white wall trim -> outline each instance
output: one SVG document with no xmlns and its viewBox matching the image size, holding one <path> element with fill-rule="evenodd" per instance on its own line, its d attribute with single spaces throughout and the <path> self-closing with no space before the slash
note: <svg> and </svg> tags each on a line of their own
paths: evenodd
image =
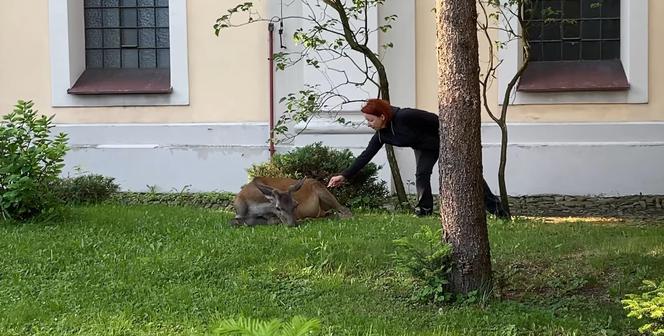
<svg viewBox="0 0 664 336">
<path fill-rule="evenodd" d="M 169 19 L 171 78 L 172 93 L 168 94 L 97 95 L 71 95 L 66 92 L 73 85 L 85 68 L 85 48 L 84 25 L 83 0 L 49 0 L 49 34 L 51 69 L 52 106 L 57 107 L 112 106 L 171 105 L 189 105 L 188 55 L 187 36 L 187 0 L 169 0 Z"/>
<path fill-rule="evenodd" d="M 148 185 L 157 186 L 160 191 L 180 191 L 187 185 L 191 191 L 237 191 L 247 180 L 247 169 L 253 164 L 270 160 L 266 141 L 269 126 L 265 123 L 227 124 L 222 123 L 202 124 L 134 124 L 56 125 L 55 132 L 67 132 L 72 150 L 66 155 L 64 175 L 75 175 L 77 167 L 84 171 L 114 177 L 124 190 L 145 191 Z M 660 172 L 664 163 L 664 122 L 643 122 L 639 123 L 520 123 L 509 125 L 510 142 L 508 151 L 507 174 L 508 191 L 512 195 L 559 194 L 576 195 L 603 195 L 664 194 L 664 175 Z M 278 146 L 278 152 L 286 152 L 294 147 L 320 141 L 327 146 L 349 149 L 357 155 L 364 149 L 373 133 L 367 127 L 359 127 L 357 133 L 305 133 L 298 136 L 292 146 Z M 497 190 L 497 171 L 500 141 L 499 130 L 495 124 L 487 123 L 482 126 L 484 176 L 492 189 Z M 407 191 L 414 192 L 414 188 L 407 181 L 414 181 L 415 163 L 413 152 L 410 148 L 396 148 L 398 160 Z M 385 154 L 382 149 L 372 161 L 382 167 L 378 178 L 392 182 Z M 434 170 L 431 183 L 434 191 L 438 191 L 438 171 Z"/>
<path fill-rule="evenodd" d="M 647 103 L 649 98 L 648 85 L 648 62 L 649 58 L 648 45 L 648 0 L 621 0 L 621 60 L 630 86 L 630 90 L 610 92 L 571 92 L 549 93 L 534 93 L 514 91 L 512 95 L 513 99 L 512 104 L 557 104 L 580 103 Z M 512 40 L 498 53 L 503 62 L 498 71 L 498 95 L 500 104 L 509 82 L 516 72 L 523 60 L 519 40 Z M 519 27 L 515 17 L 506 18 L 512 27 Z M 508 33 L 501 30 L 499 37 L 502 41 L 508 41 Z M 502 19 L 501 23 L 503 27 L 507 27 L 508 22 Z"/>
</svg>

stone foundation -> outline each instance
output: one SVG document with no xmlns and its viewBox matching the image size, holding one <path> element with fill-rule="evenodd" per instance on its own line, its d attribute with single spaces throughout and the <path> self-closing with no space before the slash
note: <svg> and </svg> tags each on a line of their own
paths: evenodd
<svg viewBox="0 0 664 336">
<path fill-rule="evenodd" d="M 532 196 L 510 197 L 510 206 L 513 214 L 519 216 L 618 216 L 641 217 L 664 217 L 664 195 L 638 195 L 615 197 L 581 196 L 551 195 L 536 195 Z"/>
</svg>

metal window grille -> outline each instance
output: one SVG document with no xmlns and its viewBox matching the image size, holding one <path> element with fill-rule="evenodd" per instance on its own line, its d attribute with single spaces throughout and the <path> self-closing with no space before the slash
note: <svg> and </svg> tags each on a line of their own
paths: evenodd
<svg viewBox="0 0 664 336">
<path fill-rule="evenodd" d="M 620 59 L 620 0 L 530 0 L 524 4 L 524 11 L 523 15 L 526 27 L 527 37 L 531 44 L 530 61 L 594 60 Z"/>
<path fill-rule="evenodd" d="M 85 24 L 86 68 L 170 68 L 169 19 L 168 0 L 84 0 Z"/>
</svg>

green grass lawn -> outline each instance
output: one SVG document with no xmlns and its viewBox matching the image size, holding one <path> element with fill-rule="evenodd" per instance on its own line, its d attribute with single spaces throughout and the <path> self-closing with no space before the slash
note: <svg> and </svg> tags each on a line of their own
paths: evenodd
<svg viewBox="0 0 664 336">
<path fill-rule="evenodd" d="M 496 290 L 484 304 L 459 304 L 441 307 L 414 304 L 409 298 L 406 275 L 397 270 L 390 255 L 396 250 L 391 240 L 414 234 L 421 225 L 440 226 L 437 217 L 422 219 L 404 215 L 360 214 L 350 221 L 319 220 L 307 222 L 295 229 L 282 226 L 232 229 L 226 224 L 232 214 L 191 208 L 148 206 L 107 206 L 77 207 L 61 223 L 0 224 L 0 335 L 206 335 L 221 319 L 242 316 L 264 319 L 288 319 L 296 315 L 320 319 L 324 335 L 631 335 L 637 324 L 627 320 L 619 302 L 625 293 L 637 292 L 641 280 L 664 278 L 664 227 L 661 223 L 613 222 L 583 222 L 547 223 L 522 219 L 512 223 L 489 222 Z"/>
</svg>

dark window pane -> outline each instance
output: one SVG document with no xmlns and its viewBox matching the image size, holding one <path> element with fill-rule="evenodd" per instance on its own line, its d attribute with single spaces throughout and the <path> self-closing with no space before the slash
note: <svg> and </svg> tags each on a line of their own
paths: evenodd
<svg viewBox="0 0 664 336">
<path fill-rule="evenodd" d="M 103 44 L 102 43 L 103 39 L 102 38 L 102 30 L 100 29 L 86 29 L 85 38 L 86 42 L 85 43 L 86 48 L 102 48 Z"/>
<path fill-rule="evenodd" d="M 135 29 L 123 29 L 122 32 L 122 45 L 124 49 L 124 47 L 133 48 L 138 47 L 138 41 L 137 30 Z"/>
<path fill-rule="evenodd" d="M 142 49 L 140 50 L 139 51 L 139 64 L 140 68 L 156 68 L 156 50 L 154 49 Z"/>
<path fill-rule="evenodd" d="M 160 28 L 158 29 L 157 30 L 157 34 L 156 47 L 159 48 L 168 48 L 169 46 L 169 30 L 166 28 Z"/>
<path fill-rule="evenodd" d="M 594 20 L 592 21 L 585 21 L 581 22 L 581 34 L 583 39 L 598 39 L 601 37 L 600 34 L 600 28 L 601 24 L 599 20 Z"/>
<path fill-rule="evenodd" d="M 620 17 L 620 0 L 605 0 L 603 1 L 602 12 L 602 16 L 605 17 L 609 17 L 616 18 Z M 635 1 L 633 0 L 624 0 L 627 1 Z"/>
<path fill-rule="evenodd" d="M 84 3 L 84 7 L 100 7 L 101 5 L 101 0 L 85 0 Z"/>
<path fill-rule="evenodd" d="M 563 55 L 562 59 L 565 60 L 579 60 L 580 58 L 580 42 L 564 42 L 563 45 Z"/>
<path fill-rule="evenodd" d="M 105 7 L 118 7 L 119 5 L 119 0 L 102 0 L 102 5 Z"/>
<path fill-rule="evenodd" d="M 530 19 L 540 19 L 542 13 L 541 4 L 539 0 L 535 0 L 537 1 L 526 2 L 524 5 L 524 16 L 527 20 Z"/>
<path fill-rule="evenodd" d="M 580 38 L 580 24 L 577 20 L 576 22 L 567 22 L 563 23 L 563 38 L 570 39 L 576 39 Z"/>
<path fill-rule="evenodd" d="M 156 11 L 156 26 L 159 27 L 168 27 L 169 25 L 169 12 L 168 8 L 157 8 Z"/>
<path fill-rule="evenodd" d="M 602 44 L 602 59 L 619 59 L 620 57 L 620 42 L 618 41 L 603 41 Z"/>
<path fill-rule="evenodd" d="M 86 68 L 103 68 L 103 59 L 102 50 L 86 50 Z"/>
<path fill-rule="evenodd" d="M 121 14 L 122 12 L 122 27 L 136 27 L 137 25 L 137 10 L 134 8 L 123 8 Z"/>
<path fill-rule="evenodd" d="M 556 40 L 561 38 L 561 29 L 560 22 L 551 22 L 549 23 L 545 23 L 543 29 L 542 39 L 545 40 Z"/>
<path fill-rule="evenodd" d="M 169 15 L 168 0 L 84 0 L 85 10 L 85 17 L 86 65 L 90 67 L 117 68 L 123 67 L 128 68 L 142 67 L 149 68 L 161 67 L 166 68 L 170 67 Z"/>
<path fill-rule="evenodd" d="M 138 56 L 138 49 L 123 49 L 122 52 L 122 68 L 137 68 L 139 67 Z"/>
<path fill-rule="evenodd" d="M 581 15 L 585 18 L 596 17 L 600 17 L 602 4 L 602 0 L 582 0 L 581 3 Z M 632 1 L 630 0 L 625 0 L 628 1 Z"/>
<path fill-rule="evenodd" d="M 140 29 L 139 32 L 139 42 L 138 44 L 140 48 L 154 48 L 156 47 L 155 38 L 155 29 Z"/>
<path fill-rule="evenodd" d="M 121 59 L 120 49 L 108 49 L 104 50 L 104 68 L 120 68 L 121 66 L 120 57 Z"/>
<path fill-rule="evenodd" d="M 553 61 L 560 60 L 561 58 L 561 42 L 545 42 L 543 45 L 543 52 L 542 57 L 544 61 Z"/>
<path fill-rule="evenodd" d="M 541 61 L 542 59 L 542 43 L 534 42 L 536 43 L 531 43 L 530 58 L 531 61 Z"/>
<path fill-rule="evenodd" d="M 112 8 L 107 9 L 103 9 L 103 26 L 106 27 L 119 27 L 120 25 L 120 13 L 118 8 Z"/>
<path fill-rule="evenodd" d="M 120 29 L 108 29 L 104 31 L 104 33 L 103 44 L 104 48 L 120 48 Z"/>
<path fill-rule="evenodd" d="M 619 39 L 620 37 L 620 20 L 603 20 L 602 23 L 602 38 L 605 39 Z"/>
<path fill-rule="evenodd" d="M 155 23 L 155 13 L 153 8 L 139 8 L 138 11 L 138 23 L 139 27 L 154 27 Z"/>
<path fill-rule="evenodd" d="M 158 68 L 169 68 L 170 66 L 170 51 L 167 49 L 158 49 L 157 54 L 157 58 Z"/>
<path fill-rule="evenodd" d="M 601 59 L 600 55 L 601 51 L 601 43 L 599 42 L 583 42 L 582 45 L 582 54 L 581 56 L 583 60 L 597 60 Z"/>
<path fill-rule="evenodd" d="M 576 19 L 580 18 L 580 7 L 581 3 L 580 0 L 564 0 L 563 3 L 563 18 L 572 19 Z"/>
<path fill-rule="evenodd" d="M 561 4 L 561 0 L 542 0 L 542 18 L 545 20 L 557 19 L 561 18 L 562 10 Z"/>
<path fill-rule="evenodd" d="M 541 39 L 542 33 L 542 23 L 538 21 L 533 21 L 529 22 L 527 27 L 528 37 L 529 40 L 537 40 Z"/>
<path fill-rule="evenodd" d="M 91 28 L 95 28 L 102 27 L 102 18 L 101 9 L 85 9 L 85 27 Z"/>
</svg>

